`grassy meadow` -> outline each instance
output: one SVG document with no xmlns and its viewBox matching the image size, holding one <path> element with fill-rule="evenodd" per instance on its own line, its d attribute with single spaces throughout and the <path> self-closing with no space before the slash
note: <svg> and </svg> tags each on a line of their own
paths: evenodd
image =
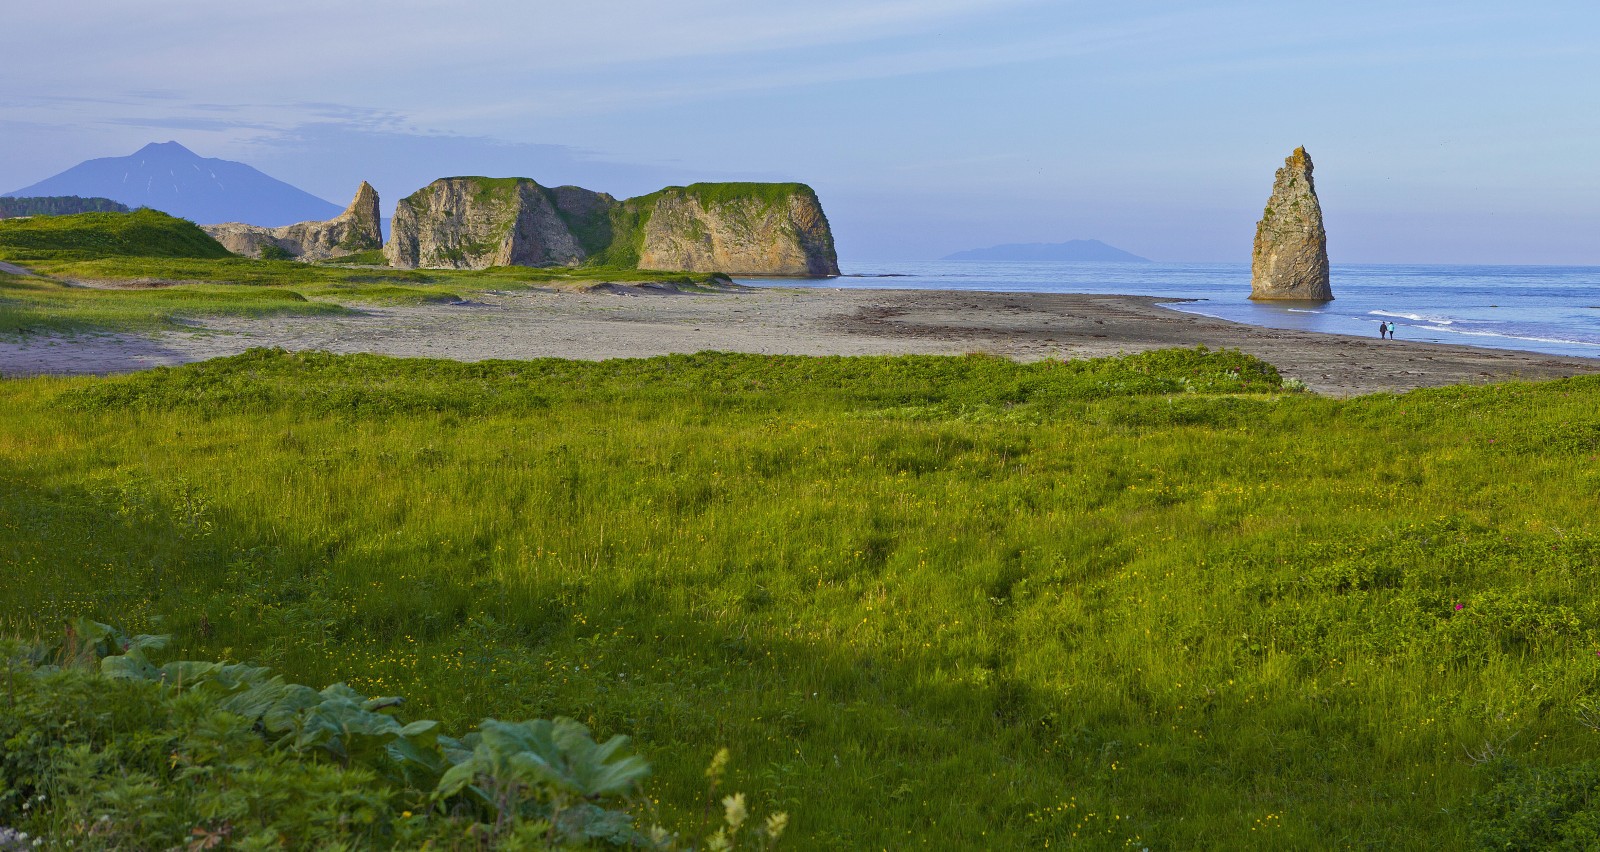
<svg viewBox="0 0 1600 852">
<path fill-rule="evenodd" d="M 461 728 L 484 718 L 576 717 L 601 737 L 629 733 L 656 769 L 647 789 L 669 821 L 693 823 L 703 807 L 706 761 L 723 745 L 733 753 L 729 783 L 762 811 L 788 811 L 790 848 L 1580 848 L 1595 841 L 1600 759 L 1600 540 L 1593 528 L 1600 482 L 1600 380 L 1589 378 L 1330 400 L 1283 390 L 1272 368 L 1233 352 L 1171 351 L 1101 361 L 1018 364 L 988 357 L 810 358 L 713 354 L 637 360 L 461 363 L 255 351 L 230 359 L 109 378 L 0 381 L 0 634 L 31 637 L 83 615 L 136 632 L 172 634 L 177 658 L 250 660 L 317 687 L 340 680 L 367 694 L 407 696 L 409 711 Z"/>
<path fill-rule="evenodd" d="M 387 269 L 381 251 L 368 251 L 321 264 L 234 256 L 192 223 L 143 208 L 131 213 L 95 213 L 0 220 L 0 260 L 32 270 L 33 277 L 0 272 L 0 339 L 42 334 L 67 335 L 86 332 L 153 332 L 180 329 L 208 316 L 318 315 L 343 313 L 361 305 L 454 302 L 488 291 L 534 288 L 578 289 L 602 282 L 665 282 L 687 288 L 728 283 L 725 276 L 666 273 L 602 265 L 567 268 L 506 267 L 476 271 Z"/>
</svg>

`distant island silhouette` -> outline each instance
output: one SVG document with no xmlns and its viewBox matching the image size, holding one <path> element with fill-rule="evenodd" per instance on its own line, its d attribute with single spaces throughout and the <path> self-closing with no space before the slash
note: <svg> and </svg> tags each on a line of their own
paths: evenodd
<svg viewBox="0 0 1600 852">
<path fill-rule="evenodd" d="M 1111 262 L 1152 262 L 1147 259 L 1108 245 L 1098 240 L 1071 240 L 1059 243 L 1040 243 L 1006 244 L 957 252 L 946 256 L 940 260 L 977 261 L 1088 261 Z"/>
</svg>

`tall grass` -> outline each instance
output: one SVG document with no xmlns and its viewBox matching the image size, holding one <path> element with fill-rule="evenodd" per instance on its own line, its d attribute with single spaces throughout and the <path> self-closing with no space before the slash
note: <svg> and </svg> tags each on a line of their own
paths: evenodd
<svg viewBox="0 0 1600 852">
<path fill-rule="evenodd" d="M 1553 767 L 1600 758 L 1600 738 L 1572 715 L 1600 686 L 1600 541 L 1591 528 L 1600 470 L 1600 380 L 1447 389 L 1337 401 L 1277 392 L 1277 373 L 1235 353 L 1155 353 L 1119 361 L 1019 364 L 988 358 L 811 359 L 716 355 L 608 362 L 455 363 L 254 352 L 235 358 L 111 379 L 0 382 L 0 627 L 28 635 L 76 615 L 176 635 L 186 657 L 256 660 L 309 684 L 345 680 L 366 692 L 410 695 L 418 712 L 458 725 L 486 717 L 575 716 L 601 734 L 630 733 L 653 758 L 663 810 L 680 815 L 695 804 L 710 751 L 730 745 L 754 803 L 794 814 L 792 836 L 806 848 L 1279 847 L 1459 848 L 1468 841 L 1469 802 L 1491 782 L 1477 762 L 1499 755 Z"/>
</svg>

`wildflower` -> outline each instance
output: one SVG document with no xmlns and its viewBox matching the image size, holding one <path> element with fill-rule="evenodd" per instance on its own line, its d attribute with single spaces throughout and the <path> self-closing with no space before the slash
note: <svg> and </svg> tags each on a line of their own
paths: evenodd
<svg viewBox="0 0 1600 852">
<path fill-rule="evenodd" d="M 1460 611 L 1464 609 L 1464 604 L 1460 603 L 1456 603 L 1454 606 L 1454 611 Z"/>
<path fill-rule="evenodd" d="M 711 763 L 708 767 L 705 773 L 706 777 L 714 782 L 719 781 L 730 759 L 730 754 L 727 748 L 723 747 L 715 754 Z"/>
<path fill-rule="evenodd" d="M 767 836 L 770 840 L 775 841 L 780 838 L 787 826 L 788 820 L 788 815 L 784 812 L 778 812 L 768 816 L 765 828 Z"/>
<path fill-rule="evenodd" d="M 722 800 L 725 810 L 725 820 L 733 832 L 737 832 L 747 818 L 748 814 L 743 793 L 736 793 L 726 797 Z"/>
</svg>

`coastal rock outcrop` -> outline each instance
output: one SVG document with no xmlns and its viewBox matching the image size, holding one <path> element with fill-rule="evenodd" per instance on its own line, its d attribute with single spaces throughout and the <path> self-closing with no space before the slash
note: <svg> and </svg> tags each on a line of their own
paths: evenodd
<svg viewBox="0 0 1600 852">
<path fill-rule="evenodd" d="M 616 202 L 611 196 L 574 187 L 546 188 L 526 178 L 457 177 L 441 179 L 398 202 L 385 254 L 391 266 L 403 268 L 482 269 L 497 266 L 574 266 L 586 260 L 607 234 L 590 232 L 603 229 Z"/>
<path fill-rule="evenodd" d="M 333 219 L 320 222 L 305 222 L 274 228 L 237 223 L 200 226 L 203 230 L 235 254 L 272 259 L 296 259 L 308 262 L 336 258 L 383 247 L 378 194 L 365 180 L 358 189 L 353 200 L 343 213 Z"/>
<path fill-rule="evenodd" d="M 721 183 L 673 187 L 621 202 L 609 195 L 571 186 L 548 188 L 526 178 L 457 177 L 438 180 L 398 203 L 385 253 L 391 267 L 477 269 L 495 266 L 572 266 L 587 263 L 665 271 L 786 276 L 837 276 L 838 268 L 831 230 L 814 192 L 802 184 Z"/>
<path fill-rule="evenodd" d="M 1276 174 L 1273 191 L 1257 228 L 1252 257 L 1252 300 L 1332 300 L 1324 224 L 1313 181 L 1313 163 L 1304 148 L 1300 147 L 1291 154 Z"/>
<path fill-rule="evenodd" d="M 692 272 L 723 272 L 736 275 L 833 276 L 840 274 L 830 226 L 814 191 L 802 184 L 695 184 L 688 187 L 673 187 L 628 203 L 638 203 L 644 213 L 638 267 L 645 269 Z"/>
</svg>

